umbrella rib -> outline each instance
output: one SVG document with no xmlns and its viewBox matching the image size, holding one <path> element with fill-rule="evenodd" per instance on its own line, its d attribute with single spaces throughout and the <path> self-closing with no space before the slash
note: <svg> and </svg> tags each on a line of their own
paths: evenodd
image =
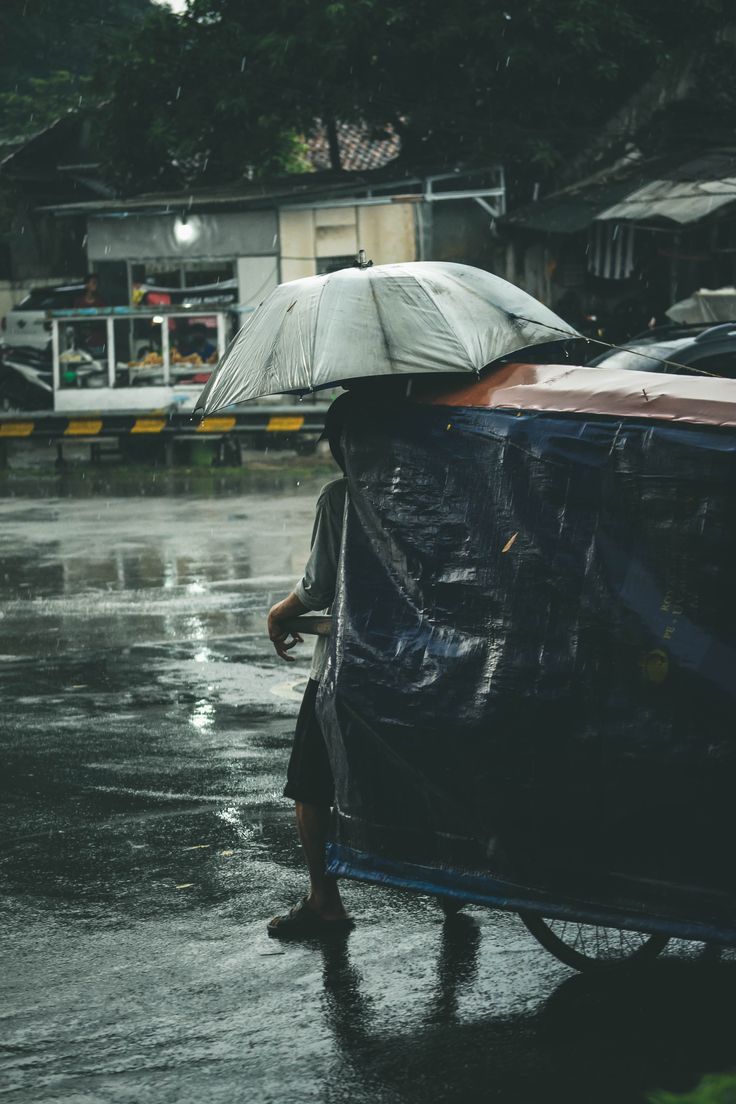
<svg viewBox="0 0 736 1104">
<path fill-rule="evenodd" d="M 450 334 L 457 345 L 463 352 L 467 360 L 473 367 L 478 372 L 483 365 L 474 365 L 471 353 L 460 339 L 455 329 L 448 320 L 444 312 L 431 292 L 418 278 L 417 285 L 428 299 L 443 321 L 449 334 Z"/>
<path fill-rule="evenodd" d="M 376 284 L 374 279 L 368 277 L 371 294 L 379 324 L 382 338 L 387 359 L 393 373 L 394 370 L 394 360 L 388 342 L 382 314 L 376 294 Z"/>
<path fill-rule="evenodd" d="M 316 347 L 320 315 L 322 305 L 322 301 L 330 278 L 330 274 L 326 274 L 322 283 L 315 313 L 315 320 L 313 329 L 311 355 L 311 363 L 308 370 L 309 382 L 311 386 L 311 390 L 314 391 L 315 377 L 316 353 Z"/>
<path fill-rule="evenodd" d="M 282 325 L 277 328 L 267 356 L 263 363 L 263 367 L 262 371 L 264 380 L 267 375 L 271 376 L 273 375 L 272 364 L 274 353 L 281 334 L 281 330 L 283 325 L 283 320 L 281 324 Z"/>
<path fill-rule="evenodd" d="M 220 361 L 201 394 L 194 412 L 201 409 L 208 414 L 228 404 L 228 400 L 219 399 L 219 405 L 207 410 L 210 394 L 218 388 L 218 383 L 224 373 L 228 361 L 245 329 L 252 321 L 254 315 L 250 316 L 231 339 Z"/>
<path fill-rule="evenodd" d="M 541 319 L 533 319 L 509 310 L 504 309 L 507 318 L 514 323 L 521 336 L 522 327 L 517 324 L 523 322 L 536 326 L 540 326 L 550 330 L 556 329 L 557 333 L 565 333 L 571 338 L 579 337 L 578 332 L 573 327 L 569 326 L 565 329 L 556 328 Z M 487 304 L 489 299 L 471 285 L 461 282 L 455 274 L 448 274 L 448 278 L 452 280 L 454 284 L 462 287 L 466 294 L 471 295 L 479 299 L 482 303 Z M 553 317 L 557 317 L 554 312 L 548 311 Z M 536 307 L 544 304 L 535 303 Z M 527 293 L 527 299 L 532 298 Z"/>
</svg>

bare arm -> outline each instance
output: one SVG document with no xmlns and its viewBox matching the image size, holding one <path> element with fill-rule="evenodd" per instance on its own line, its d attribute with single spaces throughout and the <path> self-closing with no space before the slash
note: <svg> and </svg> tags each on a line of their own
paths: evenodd
<svg viewBox="0 0 736 1104">
<path fill-rule="evenodd" d="M 302 642 L 302 637 L 297 633 L 291 633 L 285 626 L 284 622 L 309 612 L 309 608 L 302 603 L 293 591 L 286 598 L 272 606 L 268 615 L 268 634 L 279 657 L 288 662 L 293 662 L 295 658 L 287 653 L 298 643 Z"/>
<path fill-rule="evenodd" d="M 287 622 L 306 613 L 324 609 L 332 605 L 335 593 L 337 570 L 346 498 L 346 480 L 335 480 L 324 488 L 318 499 L 310 553 L 303 576 L 294 589 L 286 598 L 272 607 L 268 616 L 268 634 L 279 657 L 290 662 L 295 658 L 287 653 L 298 643 L 302 642 L 302 636 L 287 629 Z"/>
</svg>

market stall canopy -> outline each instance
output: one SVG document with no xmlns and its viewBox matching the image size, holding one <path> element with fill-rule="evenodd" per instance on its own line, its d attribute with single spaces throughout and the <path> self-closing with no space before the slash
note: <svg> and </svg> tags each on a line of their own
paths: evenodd
<svg viewBox="0 0 736 1104">
<path fill-rule="evenodd" d="M 198 401 L 197 409 L 208 413 L 261 396 L 287 392 L 302 393 L 360 378 L 425 373 L 476 373 L 492 361 L 532 346 L 580 336 L 572 327 L 521 289 L 483 270 L 449 262 L 414 262 L 362 268 L 349 268 L 280 285 L 262 303 L 239 332 Z"/>
</svg>

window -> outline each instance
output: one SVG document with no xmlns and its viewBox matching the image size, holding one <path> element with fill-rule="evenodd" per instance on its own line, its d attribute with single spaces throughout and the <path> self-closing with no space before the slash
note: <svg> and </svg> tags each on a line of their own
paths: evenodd
<svg viewBox="0 0 736 1104">
<path fill-rule="evenodd" d="M 225 260 L 198 260 L 185 262 L 165 261 L 130 264 L 131 286 L 135 284 L 170 291 L 182 289 L 208 287 L 220 284 L 232 284 L 235 277 L 235 266 L 233 261 Z"/>
<path fill-rule="evenodd" d="M 317 275 L 321 275 L 331 273 L 343 269 L 353 267 L 356 260 L 355 255 L 345 255 L 341 256 L 316 258 Z"/>
<path fill-rule="evenodd" d="M 215 285 L 232 281 L 234 276 L 234 265 L 230 262 L 221 263 L 204 261 L 202 262 L 187 262 L 182 266 L 184 282 L 184 286 L 188 288 Z"/>
<path fill-rule="evenodd" d="M 736 349 L 730 349 L 708 355 L 690 361 L 691 366 L 699 372 L 704 372 L 731 379 L 736 379 Z"/>
</svg>

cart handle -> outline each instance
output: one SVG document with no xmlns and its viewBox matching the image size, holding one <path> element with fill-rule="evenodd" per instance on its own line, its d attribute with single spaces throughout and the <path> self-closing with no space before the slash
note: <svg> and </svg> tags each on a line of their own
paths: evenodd
<svg viewBox="0 0 736 1104">
<path fill-rule="evenodd" d="M 332 620 L 329 615 L 307 615 L 289 619 L 283 623 L 289 632 L 301 635 L 306 635 L 329 636 L 331 632 Z"/>
</svg>

